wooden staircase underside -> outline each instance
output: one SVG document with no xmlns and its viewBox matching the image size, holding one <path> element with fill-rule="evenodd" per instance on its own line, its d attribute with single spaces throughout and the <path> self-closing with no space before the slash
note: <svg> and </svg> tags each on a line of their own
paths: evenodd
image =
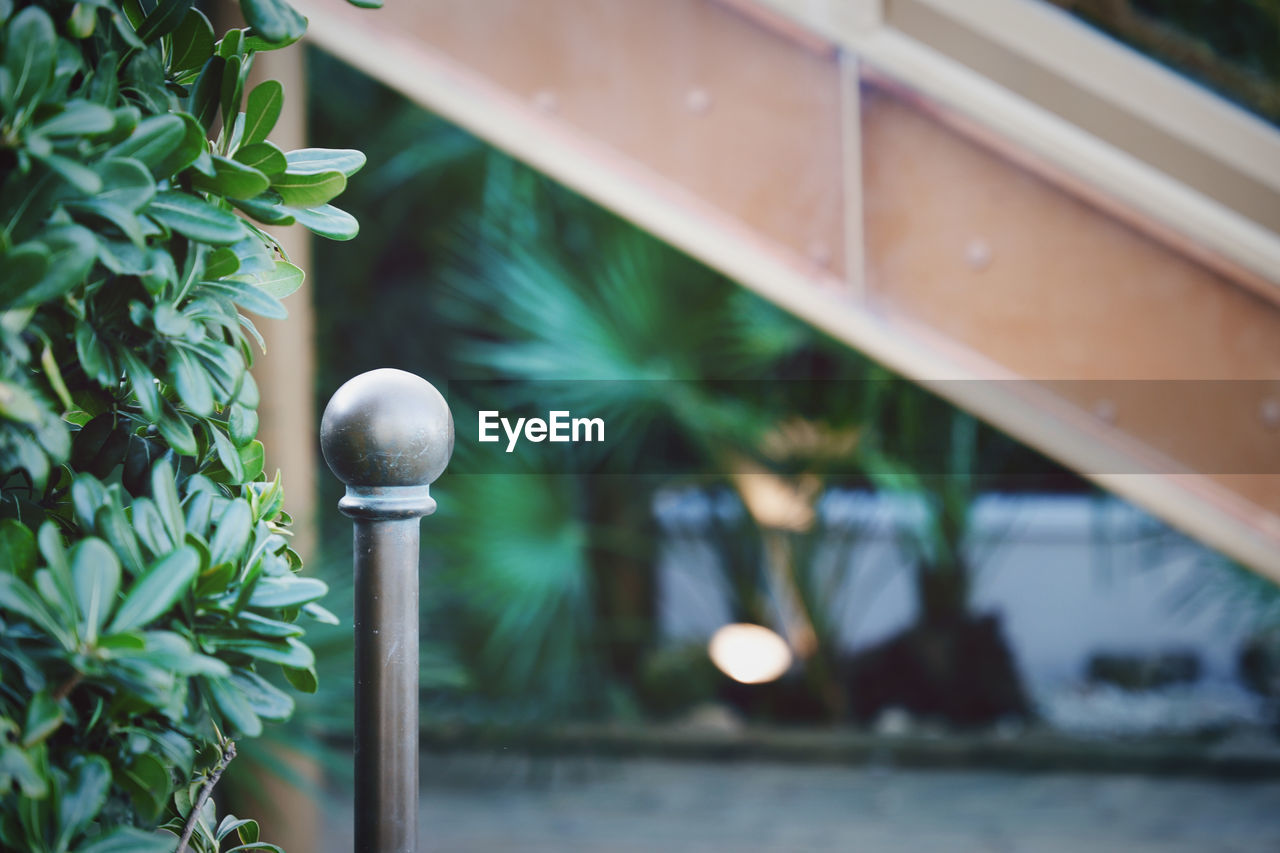
<svg viewBox="0 0 1280 853">
<path fill-rule="evenodd" d="M 1280 135 L 1271 129 L 1031 0 L 892 0 L 537 0 L 427 0 L 363 12 L 339 0 L 317 0 L 306 7 L 313 42 L 850 344 L 1245 564 L 1280 581 Z"/>
</svg>

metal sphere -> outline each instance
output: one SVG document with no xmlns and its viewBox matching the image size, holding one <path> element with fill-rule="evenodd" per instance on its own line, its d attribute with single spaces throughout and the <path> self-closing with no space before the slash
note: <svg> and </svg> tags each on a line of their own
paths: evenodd
<svg viewBox="0 0 1280 853">
<path fill-rule="evenodd" d="M 364 373 L 349 380 L 335 392 L 325 409 L 321 424 L 321 442 L 324 458 L 336 477 L 349 486 L 380 487 L 425 486 L 436 480 L 448 464 L 454 446 L 454 424 L 447 403 L 437 389 L 421 377 L 398 369 L 383 368 Z"/>
</svg>

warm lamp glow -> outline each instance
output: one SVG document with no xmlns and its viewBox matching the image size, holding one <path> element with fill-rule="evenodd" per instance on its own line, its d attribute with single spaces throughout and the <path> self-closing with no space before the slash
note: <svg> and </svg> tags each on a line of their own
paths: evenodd
<svg viewBox="0 0 1280 853">
<path fill-rule="evenodd" d="M 749 684 L 757 684 L 776 680 L 791 666 L 792 654 L 787 644 L 777 633 L 760 625 L 737 623 L 723 626 L 714 633 L 709 644 L 709 655 L 712 661 L 722 672 L 737 681 Z"/>
</svg>

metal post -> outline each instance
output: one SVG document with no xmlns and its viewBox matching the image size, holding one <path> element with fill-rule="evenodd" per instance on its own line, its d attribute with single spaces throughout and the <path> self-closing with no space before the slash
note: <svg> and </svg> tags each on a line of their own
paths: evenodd
<svg viewBox="0 0 1280 853">
<path fill-rule="evenodd" d="M 355 759 L 355 853 L 412 853 L 417 850 L 418 766 L 418 595 L 419 519 L 436 509 L 428 487 L 445 469 L 453 450 L 453 421 L 445 400 L 432 385 L 411 373 L 381 368 L 350 379 L 333 395 L 321 420 L 321 445 L 327 464 L 348 489 L 338 508 L 354 520 L 356 732 Z"/>
</svg>

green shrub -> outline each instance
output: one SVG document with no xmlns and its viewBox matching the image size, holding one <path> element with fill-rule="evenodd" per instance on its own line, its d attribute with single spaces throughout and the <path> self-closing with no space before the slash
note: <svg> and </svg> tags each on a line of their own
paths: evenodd
<svg viewBox="0 0 1280 853">
<path fill-rule="evenodd" d="M 208 793 L 235 750 L 233 738 L 259 735 L 263 720 L 284 720 L 294 709 L 288 689 L 315 690 L 314 657 L 298 619 L 334 619 L 319 603 L 325 584 L 296 576 L 301 563 L 289 544 L 280 480 L 264 477 L 263 447 L 256 440 L 258 391 L 247 369 L 258 333 L 240 311 L 282 318 L 280 298 L 299 287 L 303 274 L 257 224 L 299 223 L 326 237 L 349 240 L 358 230 L 354 218 L 328 204 L 365 160 L 357 151 L 310 149 L 285 153 L 267 140 L 284 98 L 279 82 L 245 88 L 253 53 L 288 45 L 301 37 L 306 20 L 279 0 L 241 0 L 247 26 L 220 37 L 190 0 L 151 0 L 0 2 L 0 567 L 0 849 L 38 852 L 174 851 L 175 836 L 191 830 L 191 850 L 217 850 L 222 836 L 258 850 L 256 824 L 227 819 L 217 826 Z"/>
</svg>

